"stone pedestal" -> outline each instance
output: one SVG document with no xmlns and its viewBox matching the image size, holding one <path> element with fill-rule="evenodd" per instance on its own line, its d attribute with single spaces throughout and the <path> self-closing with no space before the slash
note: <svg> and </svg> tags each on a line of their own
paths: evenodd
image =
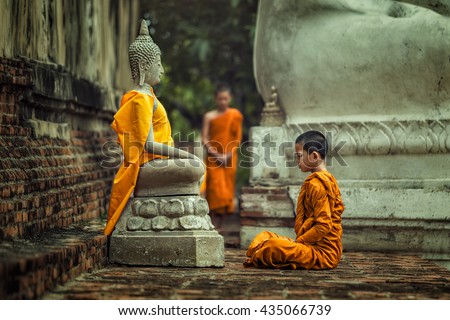
<svg viewBox="0 0 450 320">
<path fill-rule="evenodd" d="M 224 267 L 224 241 L 222 236 L 215 231 L 210 219 L 207 201 L 199 196 L 199 181 L 203 173 L 203 167 L 192 167 L 187 160 L 154 160 L 145 167 L 141 168 L 133 198 L 130 198 L 121 216 L 111 237 L 110 246 L 110 262 L 131 265 L 195 267 Z"/>
<path fill-rule="evenodd" d="M 265 104 L 261 114 L 261 119 L 260 126 L 279 126 L 285 123 L 285 115 L 282 109 L 279 104 L 278 99 L 278 95 L 276 87 L 272 85 L 271 91 L 271 95 L 268 100 Z"/>
<path fill-rule="evenodd" d="M 224 263 L 223 257 L 224 253 L 224 246 L 223 237 L 219 235 L 216 231 L 205 231 L 198 230 L 194 231 L 164 231 L 156 232 L 152 231 L 144 232 L 137 232 L 125 234 L 117 234 L 111 240 L 111 246 L 115 248 L 111 253 L 110 260 L 116 263 L 134 265 L 169 266 L 198 267 L 223 267 Z"/>
</svg>

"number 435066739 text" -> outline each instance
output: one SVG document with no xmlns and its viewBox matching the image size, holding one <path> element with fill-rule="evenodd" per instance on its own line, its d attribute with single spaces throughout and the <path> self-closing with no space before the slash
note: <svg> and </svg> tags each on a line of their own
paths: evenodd
<svg viewBox="0 0 450 320">
<path fill-rule="evenodd" d="M 301 306 L 295 305 L 294 306 L 288 305 L 265 305 L 258 311 L 265 315 L 299 315 L 303 316 L 320 315 L 328 315 L 331 311 L 331 305 L 317 305 L 311 304 L 309 305 L 305 305 Z"/>
</svg>

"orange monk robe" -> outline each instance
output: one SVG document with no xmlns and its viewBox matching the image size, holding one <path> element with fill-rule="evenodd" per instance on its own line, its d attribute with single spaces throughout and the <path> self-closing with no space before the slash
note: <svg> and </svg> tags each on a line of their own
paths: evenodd
<svg viewBox="0 0 450 320">
<path fill-rule="evenodd" d="M 226 154 L 232 151 L 231 161 L 225 166 L 220 166 L 212 155 L 208 154 L 206 162 L 207 169 L 206 180 L 206 197 L 210 210 L 220 213 L 234 213 L 234 201 L 235 178 L 238 161 L 237 152 L 242 136 L 242 123 L 243 117 L 240 111 L 234 108 L 230 108 L 221 115 L 211 120 L 209 130 L 209 143 L 211 147 L 216 148 L 218 153 Z"/>
<path fill-rule="evenodd" d="M 200 186 L 200 193 L 202 194 L 206 194 L 206 186 L 207 176 L 207 172 L 205 171 L 202 182 Z"/>
<path fill-rule="evenodd" d="M 153 96 L 132 90 L 126 93 L 122 98 L 119 111 L 114 116 L 112 127 L 117 133 L 119 142 L 123 151 L 123 161 L 121 166 L 115 177 L 112 188 L 108 213 L 107 222 L 104 232 L 107 236 L 111 234 L 127 202 L 135 187 L 140 167 L 145 163 L 155 158 L 161 158 L 161 156 L 150 154 L 144 148 L 150 128 L 150 122 L 152 121 L 153 127 L 154 141 L 172 146 L 174 141 L 171 137 L 171 127 L 165 109 L 155 96 L 152 89 Z"/>
<path fill-rule="evenodd" d="M 308 176 L 301 188 L 297 203 L 295 224 L 296 240 L 280 236 L 274 233 L 265 231 L 256 236 L 250 245 L 247 252 L 248 260 L 243 264 L 247 267 L 284 268 L 326 269 L 337 268 L 342 252 L 342 234 L 341 217 L 344 207 L 336 180 L 328 171 L 320 171 Z"/>
</svg>

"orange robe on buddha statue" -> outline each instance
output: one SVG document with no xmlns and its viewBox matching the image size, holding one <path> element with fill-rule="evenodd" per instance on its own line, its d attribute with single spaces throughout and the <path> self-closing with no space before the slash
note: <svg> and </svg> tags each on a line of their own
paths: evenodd
<svg viewBox="0 0 450 320">
<path fill-rule="evenodd" d="M 123 161 L 115 177 L 112 188 L 106 226 L 104 230 L 104 234 L 109 235 L 113 232 L 115 226 L 129 198 L 132 194 L 135 187 L 141 165 L 156 158 L 164 158 L 161 156 L 152 154 L 146 151 L 145 145 L 150 129 L 150 123 L 152 123 L 153 129 L 154 141 L 168 145 L 173 146 L 173 140 L 171 136 L 171 127 L 165 110 L 163 106 L 156 97 L 151 88 L 152 95 L 150 95 L 133 90 L 126 93 L 122 98 L 118 112 L 114 116 L 114 120 L 111 127 L 116 131 L 123 153 Z"/>
</svg>

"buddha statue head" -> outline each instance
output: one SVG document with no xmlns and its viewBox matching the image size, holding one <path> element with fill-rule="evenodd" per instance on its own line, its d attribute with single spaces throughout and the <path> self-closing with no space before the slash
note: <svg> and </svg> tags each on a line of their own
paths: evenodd
<svg viewBox="0 0 450 320">
<path fill-rule="evenodd" d="M 133 81 L 135 85 L 143 86 L 145 82 L 150 85 L 154 85 L 160 82 L 160 77 L 164 71 L 161 62 L 161 52 L 159 47 L 155 44 L 150 36 L 146 21 L 142 20 L 139 34 L 135 41 L 129 46 L 129 60 Z"/>
</svg>

